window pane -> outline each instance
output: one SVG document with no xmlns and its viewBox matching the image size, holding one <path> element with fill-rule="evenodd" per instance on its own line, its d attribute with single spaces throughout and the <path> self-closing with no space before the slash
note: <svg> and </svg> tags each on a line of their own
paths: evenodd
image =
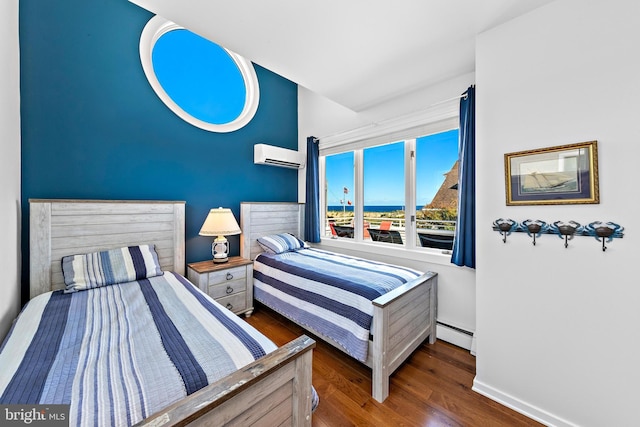
<svg viewBox="0 0 640 427">
<path fill-rule="evenodd" d="M 389 243 L 404 244 L 405 194 L 404 141 L 365 149 L 363 153 L 364 169 L 364 221 L 365 231 L 364 236 L 365 240 L 369 240 Z"/>
<path fill-rule="evenodd" d="M 419 138 L 416 141 L 416 174 L 417 230 L 418 234 L 416 244 L 420 246 L 441 249 L 452 249 L 457 212 L 458 154 L 458 129 Z"/>
<path fill-rule="evenodd" d="M 354 215 L 353 193 L 354 187 L 354 152 L 348 152 L 335 155 L 326 156 L 325 161 L 326 174 L 325 185 L 326 215 L 327 223 L 323 234 L 327 236 L 353 238 L 353 230 L 352 223 Z"/>
</svg>

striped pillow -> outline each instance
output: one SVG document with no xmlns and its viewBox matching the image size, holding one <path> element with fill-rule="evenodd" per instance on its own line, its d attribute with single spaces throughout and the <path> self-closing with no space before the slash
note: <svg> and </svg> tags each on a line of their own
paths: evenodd
<svg viewBox="0 0 640 427">
<path fill-rule="evenodd" d="M 284 233 L 282 234 L 269 235 L 258 238 L 257 240 L 261 247 L 268 253 L 277 254 L 290 251 L 295 251 L 304 247 L 304 242 L 303 242 L 291 234 Z"/>
<path fill-rule="evenodd" d="M 138 245 L 105 251 L 83 254 L 66 256 L 62 258 L 62 267 L 66 293 L 71 292 L 138 280 L 161 275 L 163 274 L 154 245 Z"/>
</svg>

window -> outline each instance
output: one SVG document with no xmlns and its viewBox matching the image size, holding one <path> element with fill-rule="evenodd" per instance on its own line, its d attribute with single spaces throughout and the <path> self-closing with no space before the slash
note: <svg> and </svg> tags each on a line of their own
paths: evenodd
<svg viewBox="0 0 640 427">
<path fill-rule="evenodd" d="M 229 132 L 239 129 L 248 123 L 256 113 L 259 99 L 259 88 L 256 74 L 252 64 L 238 55 L 171 22 L 157 16 L 149 21 L 142 32 L 140 43 L 140 54 L 144 72 L 152 87 L 161 100 L 176 114 L 184 120 L 199 128 L 214 132 Z"/>
<path fill-rule="evenodd" d="M 405 208 L 405 194 L 404 141 L 363 149 L 363 170 L 364 174 L 363 189 L 364 200 L 363 211 L 363 219 L 364 239 L 369 238 L 375 242 L 384 242 L 402 244 L 402 236 L 398 230 L 404 228 Z"/>
<path fill-rule="evenodd" d="M 422 137 L 416 139 L 415 159 L 416 163 L 416 220 L 417 246 L 448 250 L 452 250 L 458 206 L 458 141 L 459 133 L 457 129 Z"/>
<path fill-rule="evenodd" d="M 325 199 L 327 203 L 326 209 L 328 222 L 327 225 L 327 230 L 330 235 L 337 237 L 346 237 L 353 238 L 354 201 L 353 197 L 354 183 L 354 152 L 347 152 L 331 156 L 327 156 L 325 161 L 326 169 L 332 172 L 325 177 Z"/>
<path fill-rule="evenodd" d="M 447 251 L 452 249 L 457 213 L 457 186 L 458 128 L 435 132 L 394 142 L 380 143 L 380 138 L 375 139 L 376 145 L 369 146 L 361 140 L 353 150 L 324 155 L 325 211 L 325 236 L 369 242 L 382 245 L 402 245 L 392 247 L 423 248 L 427 250 Z"/>
</svg>

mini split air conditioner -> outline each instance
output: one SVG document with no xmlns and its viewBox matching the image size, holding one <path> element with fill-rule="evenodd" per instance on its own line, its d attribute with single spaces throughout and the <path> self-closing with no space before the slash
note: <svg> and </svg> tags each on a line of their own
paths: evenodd
<svg viewBox="0 0 640 427">
<path fill-rule="evenodd" d="M 305 159 L 303 154 L 298 151 L 287 149 L 280 147 L 263 144 L 256 144 L 254 147 L 254 163 L 284 167 L 297 169 L 301 169 L 305 167 Z"/>
</svg>

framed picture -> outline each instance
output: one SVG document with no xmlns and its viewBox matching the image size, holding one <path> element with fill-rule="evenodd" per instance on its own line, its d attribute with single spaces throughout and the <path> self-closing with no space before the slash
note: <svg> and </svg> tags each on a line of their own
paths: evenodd
<svg viewBox="0 0 640 427">
<path fill-rule="evenodd" d="M 597 141 L 587 142 L 505 154 L 506 205 L 513 205 L 585 204 L 599 204 L 599 194 L 597 152 Z"/>
</svg>

